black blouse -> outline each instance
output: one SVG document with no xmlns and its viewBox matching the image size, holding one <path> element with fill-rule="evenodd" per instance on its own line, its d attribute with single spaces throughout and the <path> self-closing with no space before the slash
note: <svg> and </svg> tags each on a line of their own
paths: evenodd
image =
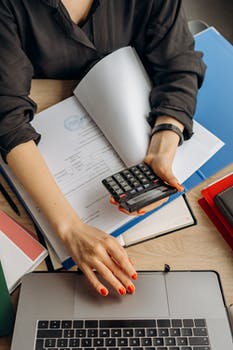
<svg viewBox="0 0 233 350">
<path fill-rule="evenodd" d="M 31 82 L 31 78 L 72 79 L 79 79 L 99 60 L 106 55 L 119 48 L 130 45 L 135 47 L 145 66 L 153 82 L 153 88 L 150 95 L 151 108 L 150 121 L 152 125 L 158 115 L 167 115 L 175 117 L 185 125 L 184 136 L 187 140 L 192 134 L 192 119 L 195 109 L 197 91 L 203 80 L 205 66 L 201 59 L 202 53 L 194 51 L 194 40 L 189 31 L 182 6 L 181 0 L 96 0 L 85 22 L 79 25 L 73 23 L 61 0 L 0 0 L 0 149 L 4 158 L 9 151 L 17 145 L 32 139 L 37 142 L 41 136 L 33 128 L 30 123 L 36 110 L 36 105 L 29 97 Z"/>
</svg>

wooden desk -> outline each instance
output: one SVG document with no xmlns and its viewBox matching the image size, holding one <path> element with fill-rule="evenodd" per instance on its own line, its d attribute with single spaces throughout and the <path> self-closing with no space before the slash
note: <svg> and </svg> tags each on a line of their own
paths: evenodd
<svg viewBox="0 0 233 350">
<path fill-rule="evenodd" d="M 192 190 L 187 195 L 194 213 L 198 221 L 197 225 L 179 231 L 174 233 L 127 248 L 128 253 L 138 270 L 159 270 L 163 269 L 165 263 L 169 264 L 173 270 L 183 270 L 187 269 L 194 270 L 215 270 L 219 272 L 226 300 L 227 306 L 233 302 L 233 256 L 232 251 L 223 239 L 217 230 L 198 205 L 197 201 L 200 197 L 200 190 L 206 185 L 223 176 L 228 173 L 233 171 L 233 163 Z M 72 81 L 39 81 L 35 80 L 32 85 L 31 95 L 38 104 L 38 112 L 50 106 L 71 95 L 76 82 Z M 11 209 L 0 193 L 0 208 L 4 210 L 21 223 L 32 230 L 34 229 L 31 221 L 5 183 L 2 179 L 1 179 L 19 207 L 20 207 L 21 216 L 19 217 L 13 213 Z M 0 340 L 0 350 L 9 350 L 11 341 L 10 337 L 2 337 Z M 18 293 L 17 289 L 12 296 L 12 300 L 15 306 L 17 305 Z M 41 264 L 39 269 L 45 269 L 44 264 Z"/>
</svg>

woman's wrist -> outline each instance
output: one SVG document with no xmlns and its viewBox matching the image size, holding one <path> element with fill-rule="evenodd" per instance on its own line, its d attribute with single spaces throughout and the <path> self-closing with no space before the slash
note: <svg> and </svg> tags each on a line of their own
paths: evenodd
<svg viewBox="0 0 233 350">
<path fill-rule="evenodd" d="M 155 125 L 158 125 L 166 123 L 171 124 L 179 128 L 182 133 L 184 129 L 184 125 L 179 121 L 175 118 L 170 116 L 158 116 L 156 120 Z"/>
<path fill-rule="evenodd" d="M 151 142 L 148 151 L 149 154 L 152 150 L 154 154 L 155 153 L 167 152 L 172 151 L 172 149 L 177 147 L 177 146 L 183 142 L 183 138 L 181 134 L 182 134 L 184 127 L 178 120 L 172 117 L 166 116 L 162 116 L 157 118 L 154 128 L 151 130 L 155 130 L 155 132 L 152 131 Z M 177 129 L 177 131 L 172 130 L 168 128 L 167 129 L 165 128 L 161 130 L 160 131 L 159 126 L 163 126 L 164 125 L 169 125 L 174 126 L 175 130 Z M 158 127 L 159 131 L 160 132 L 156 132 L 156 127 Z"/>
<path fill-rule="evenodd" d="M 78 216 L 71 214 L 69 214 L 65 217 L 61 217 L 60 219 L 53 223 L 53 227 L 58 236 L 65 242 L 69 240 L 70 235 L 74 232 L 77 234 L 78 231 L 79 233 L 82 229 L 83 223 L 79 218 Z"/>
</svg>

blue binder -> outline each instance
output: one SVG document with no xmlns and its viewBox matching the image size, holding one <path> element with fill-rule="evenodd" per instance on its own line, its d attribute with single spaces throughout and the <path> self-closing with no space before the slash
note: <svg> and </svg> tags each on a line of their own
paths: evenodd
<svg viewBox="0 0 233 350">
<path fill-rule="evenodd" d="M 206 76 L 203 85 L 198 94 L 197 107 L 195 115 L 195 119 L 226 143 L 219 151 L 192 176 L 185 182 L 185 188 L 190 189 L 226 166 L 233 162 L 233 46 L 221 35 L 212 27 L 197 35 L 195 39 L 196 43 L 196 49 L 202 51 L 204 55 L 203 59 L 207 66 Z"/>
<path fill-rule="evenodd" d="M 195 36 L 195 49 L 203 52 L 203 59 L 207 66 L 205 79 L 203 85 L 199 91 L 197 101 L 197 107 L 194 119 L 222 140 L 225 144 L 219 151 L 196 172 L 184 182 L 185 192 L 191 189 L 224 167 L 233 162 L 233 46 L 219 33 L 212 27 L 211 27 Z M 112 235 L 117 236 L 136 224 L 157 210 L 157 208 L 151 212 L 144 215 L 145 216 L 135 218 L 112 233 Z M 170 198 L 169 201 L 173 200 L 181 194 L 177 193 Z"/>
</svg>

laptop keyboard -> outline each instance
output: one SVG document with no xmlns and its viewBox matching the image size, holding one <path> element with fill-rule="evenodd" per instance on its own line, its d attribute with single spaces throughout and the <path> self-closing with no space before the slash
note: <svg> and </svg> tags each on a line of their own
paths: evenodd
<svg viewBox="0 0 233 350">
<path fill-rule="evenodd" d="M 129 320 L 41 320 L 37 321 L 36 340 L 34 350 L 129 350 L 211 350 L 206 323 L 205 319 L 149 319 L 137 320 L 133 319 Z"/>
</svg>

